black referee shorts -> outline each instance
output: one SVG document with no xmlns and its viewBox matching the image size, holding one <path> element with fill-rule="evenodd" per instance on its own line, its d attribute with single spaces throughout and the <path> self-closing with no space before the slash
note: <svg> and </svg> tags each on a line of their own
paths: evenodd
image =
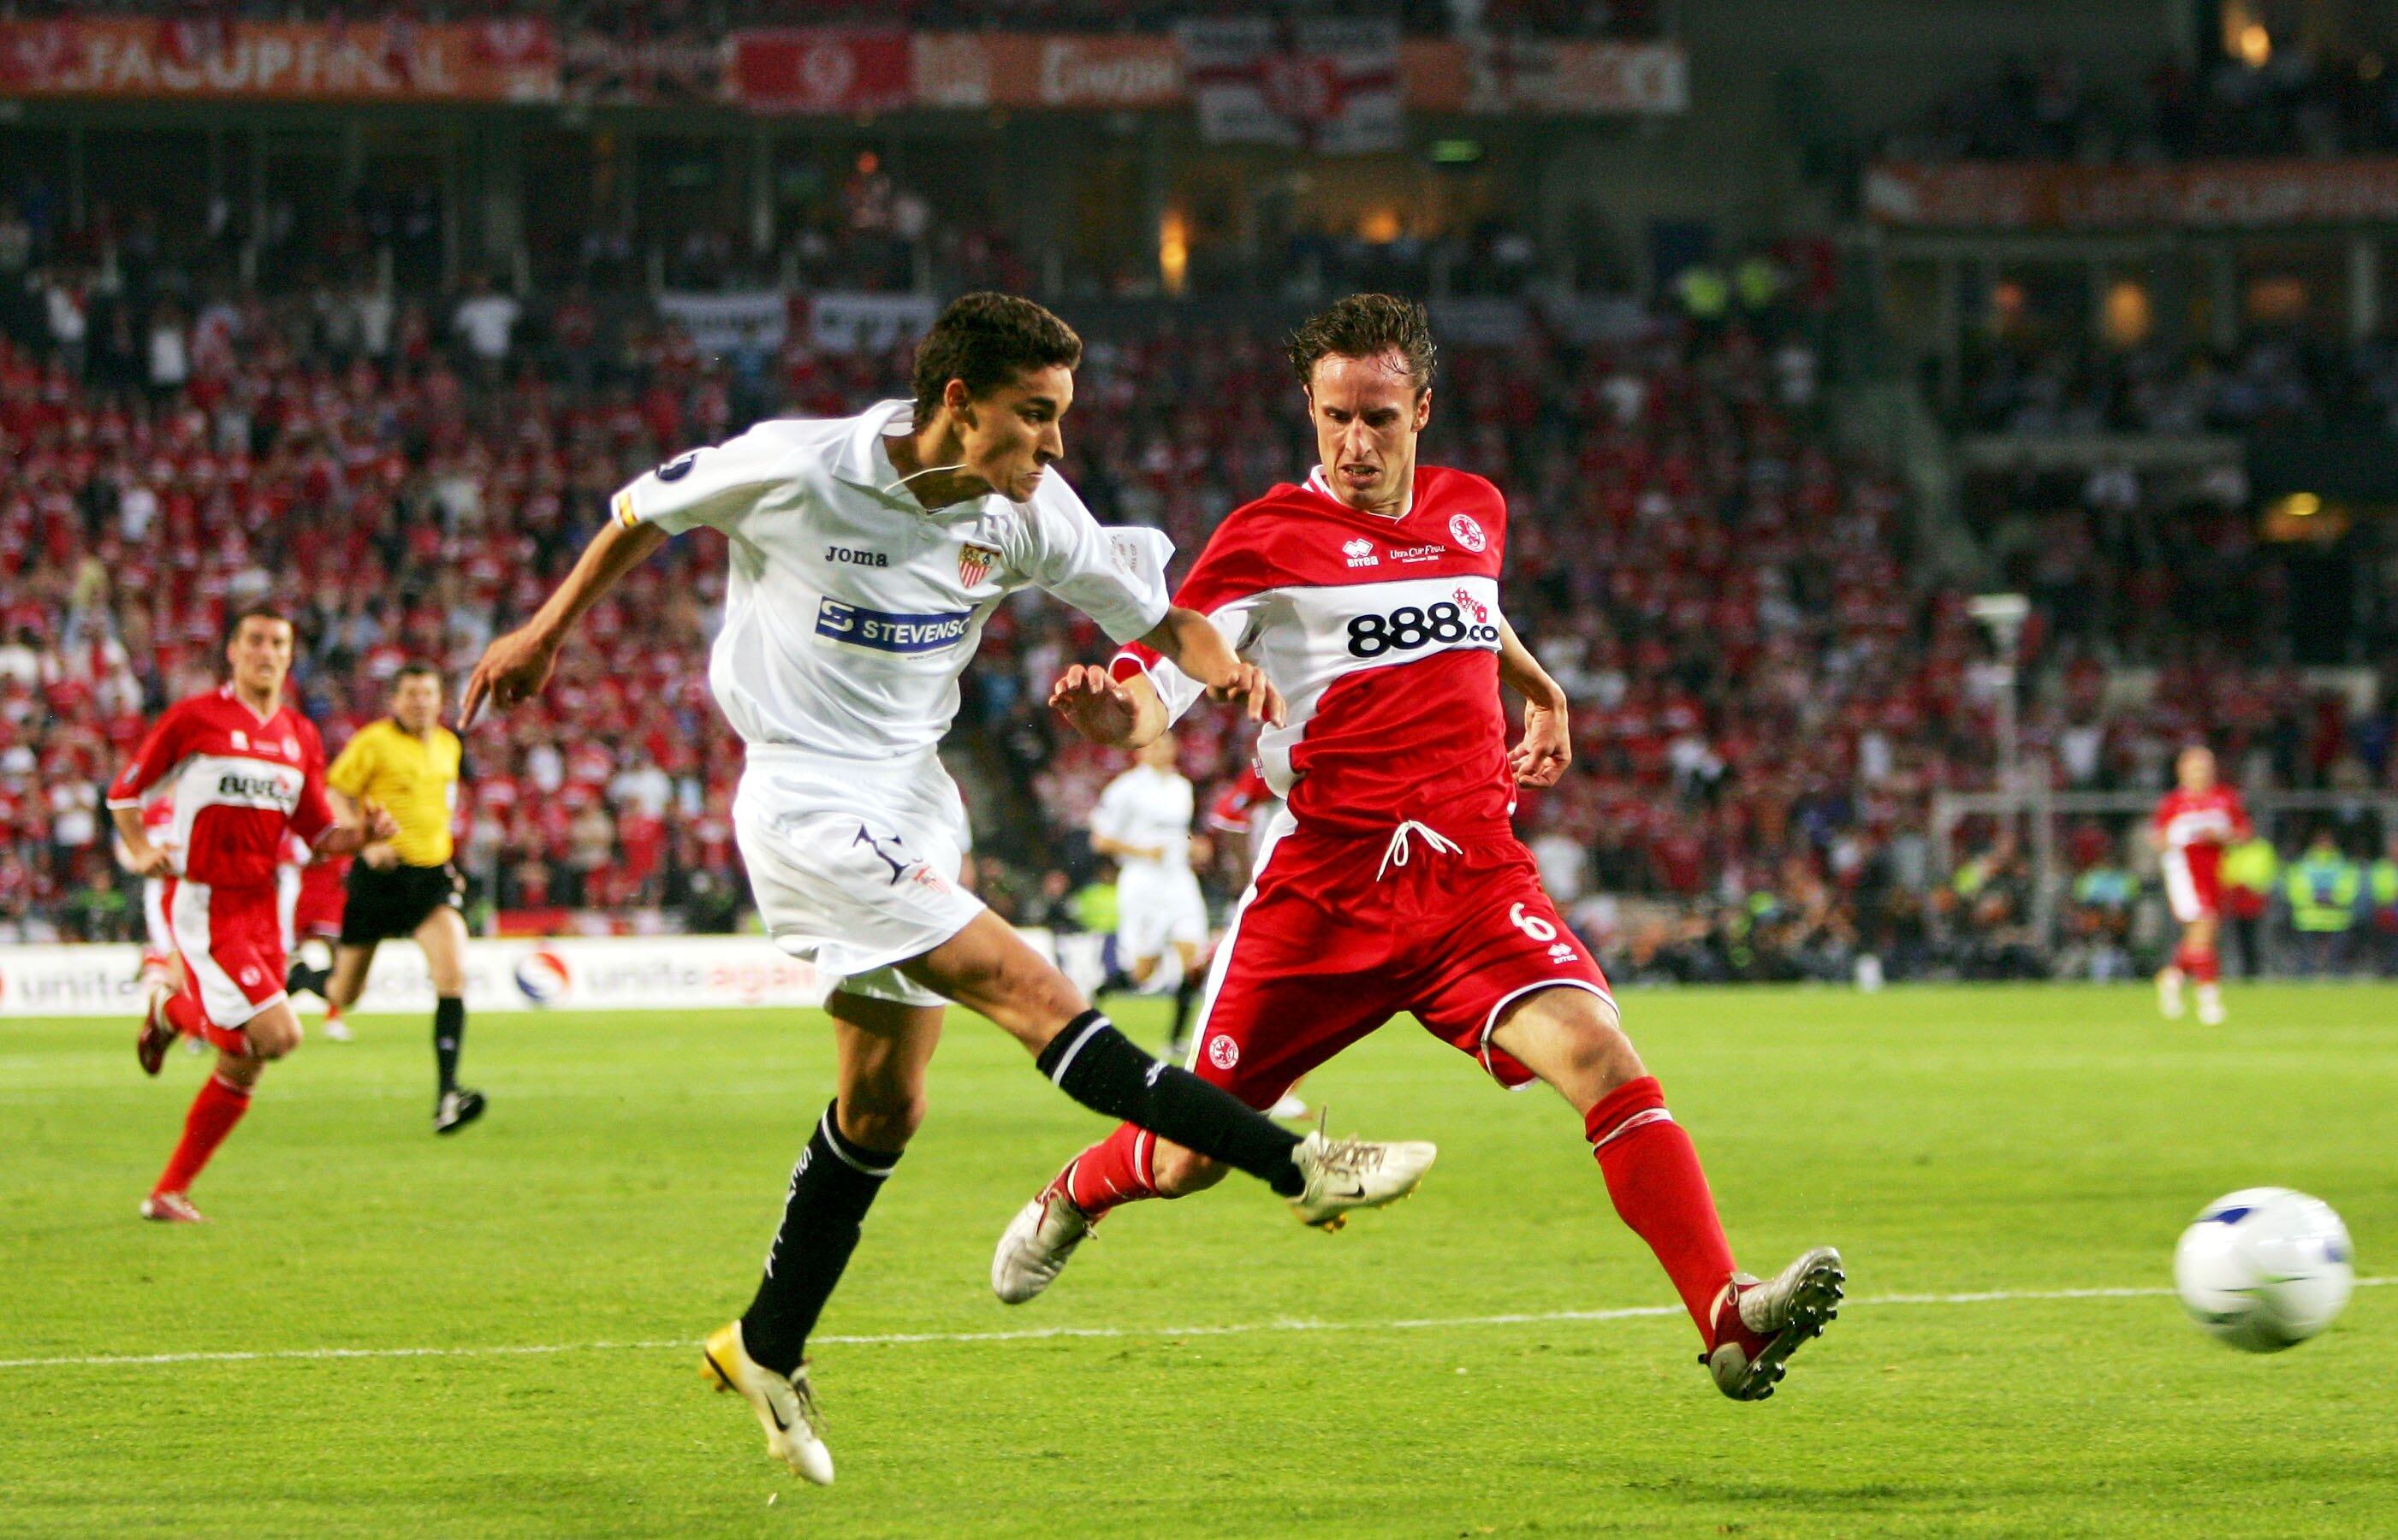
<svg viewBox="0 0 2398 1540">
<path fill-rule="evenodd" d="M 416 866 L 402 864 L 380 870 L 360 860 L 349 870 L 340 943 L 345 945 L 371 945 L 384 941 L 410 937 L 439 906 L 462 907 L 463 879 L 451 865 Z"/>
</svg>

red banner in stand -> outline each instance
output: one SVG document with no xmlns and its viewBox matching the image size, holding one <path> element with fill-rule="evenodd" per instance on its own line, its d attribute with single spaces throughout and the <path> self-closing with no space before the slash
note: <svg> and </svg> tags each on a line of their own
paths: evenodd
<svg viewBox="0 0 2398 1540">
<path fill-rule="evenodd" d="M 762 113 L 839 114 L 903 110 L 914 105 L 912 50 L 907 32 L 841 28 L 743 31 L 734 36 L 732 75 L 733 95 L 742 105 Z"/>
<path fill-rule="evenodd" d="M 546 101 L 559 96 L 559 49 L 549 24 L 538 20 L 434 23 L 385 20 L 333 23 L 88 16 L 47 20 L 0 20 L 0 92 L 18 95 L 273 100 Z"/>
</svg>

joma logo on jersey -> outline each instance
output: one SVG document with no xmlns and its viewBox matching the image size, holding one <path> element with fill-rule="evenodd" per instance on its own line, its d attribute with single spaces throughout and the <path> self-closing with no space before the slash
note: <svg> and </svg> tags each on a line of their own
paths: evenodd
<svg viewBox="0 0 2398 1540">
<path fill-rule="evenodd" d="M 878 552 L 829 545 L 825 550 L 825 559 L 828 563 L 882 569 L 889 565 L 886 554 Z"/>
<path fill-rule="evenodd" d="M 832 641 L 890 652 L 917 653 L 943 649 L 965 638 L 972 623 L 972 611 L 895 613 L 856 607 L 827 597 L 821 600 L 815 633 Z"/>
<path fill-rule="evenodd" d="M 236 801 L 287 806 L 296 804 L 296 796 L 281 780 L 273 777 L 246 775 L 236 772 L 227 772 L 220 776 L 216 794 L 222 798 Z"/>
</svg>

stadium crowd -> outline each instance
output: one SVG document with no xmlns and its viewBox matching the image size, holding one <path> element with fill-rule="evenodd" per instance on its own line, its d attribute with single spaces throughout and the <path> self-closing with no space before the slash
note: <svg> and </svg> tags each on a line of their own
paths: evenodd
<svg viewBox="0 0 2398 1540">
<path fill-rule="evenodd" d="M 609 491 L 649 464 L 769 413 L 837 414 L 899 388 L 905 355 L 818 352 L 802 333 L 743 368 L 707 355 L 633 294 L 511 297 L 479 279 L 445 297 L 322 285 L 268 295 L 179 286 L 128 265 L 72 312 L 24 288 L 0 302 L 0 926 L 17 936 L 120 934 L 131 920 L 99 797 L 150 712 L 211 678 L 224 616 L 258 597 L 289 606 L 304 643 L 295 686 L 332 746 L 379 713 L 394 669 L 420 656 L 460 676 L 491 635 L 533 605 L 576 554 Z M 1844 975 L 1867 952 L 1894 973 L 2006 968 L 2012 918 L 1940 884 L 1926 816 L 1933 793 L 1987 785 L 1998 751 L 1980 639 L 1961 602 L 1911 560 L 1914 522 L 1890 475 L 1835 449 L 1819 411 L 1814 314 L 1799 303 L 1708 327 L 1664 315 L 1603 341 L 1548 332 L 1448 347 L 1429 457 L 1487 472 L 1511 495 L 1509 612 L 1575 701 L 1576 769 L 1521 814 L 1557 895 L 1621 971 L 1676 977 Z M 707 539 L 678 542 L 603 604 L 541 703 L 471 734 L 460 854 L 485 904 L 559 925 L 586 911 L 714 930 L 734 924 L 741 899 L 728 807 L 739 757 L 705 689 L 705 642 L 725 551 Z M 1195 348 L 1166 308 L 1144 330 L 1095 332 L 1080 379 L 1067 471 L 1101 521 L 1154 524 L 1192 553 L 1226 509 L 1306 464 L 1305 425 L 1272 331 L 1233 327 Z M 2238 668 L 2188 667 L 2136 703 L 2102 690 L 2108 665 L 2169 659 L 2203 631 L 2152 623 L 2101 649 L 2073 625 L 2035 623 L 2028 660 L 2052 682 L 2027 709 L 2026 742 L 2067 784 L 2156 785 L 2171 748 L 2205 725 L 2229 725 L 2234 763 L 2282 784 L 2396 784 L 2388 702 L 2360 720 Z M 981 885 L 1004 910 L 1057 920 L 1095 867 L 1079 830 L 1115 760 L 1068 737 L 1042 703 L 1058 666 L 1104 650 L 1090 624 L 1031 596 L 992 618 L 952 749 L 982 827 Z M 1205 794 L 1244 768 L 1248 743 L 1219 713 L 1191 718 L 1182 761 Z M 2039 589 L 2044 614 L 2078 615 L 2071 584 Z M 1238 879 L 1228 840 L 1219 887 Z"/>
<path fill-rule="evenodd" d="M 2096 341 L 2042 337 L 1977 339 L 1966 355 L 1959 422 L 1974 432 L 2024 434 L 2145 433 L 2149 434 L 2239 433 L 2260 429 L 2398 432 L 2398 349 L 2385 337 L 2352 345 L 2284 330 L 2256 336 L 2230 353 L 2160 343 L 2118 348 Z"/>
<path fill-rule="evenodd" d="M 2080 164 L 2149 164 L 2223 157 L 2380 154 L 2398 149 L 2398 82 L 2378 54 L 2321 60 L 2297 47 L 2268 47 L 2262 60 L 2226 57 L 2196 67 L 2162 60 L 2134 87 L 2094 82 L 2076 60 L 2061 57 L 2014 62 L 1974 87 L 1946 97 L 1914 121 L 1882 136 L 1880 158 L 1896 162 L 2037 161 Z"/>
</svg>

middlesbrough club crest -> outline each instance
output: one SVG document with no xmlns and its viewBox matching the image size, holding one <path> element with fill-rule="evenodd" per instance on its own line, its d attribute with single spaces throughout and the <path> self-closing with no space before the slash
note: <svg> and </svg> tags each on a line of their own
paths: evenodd
<svg viewBox="0 0 2398 1540">
<path fill-rule="evenodd" d="M 962 584 L 969 588 L 980 585 L 989 576 L 993 563 L 1002 555 L 997 550 L 966 543 L 962 550 L 959 560 L 959 574 Z"/>
<path fill-rule="evenodd" d="M 1487 538 L 1480 525 L 1471 516 L 1461 513 L 1453 516 L 1449 521 L 1448 529 L 1452 539 L 1470 552 L 1479 552 L 1486 548 Z"/>
</svg>

